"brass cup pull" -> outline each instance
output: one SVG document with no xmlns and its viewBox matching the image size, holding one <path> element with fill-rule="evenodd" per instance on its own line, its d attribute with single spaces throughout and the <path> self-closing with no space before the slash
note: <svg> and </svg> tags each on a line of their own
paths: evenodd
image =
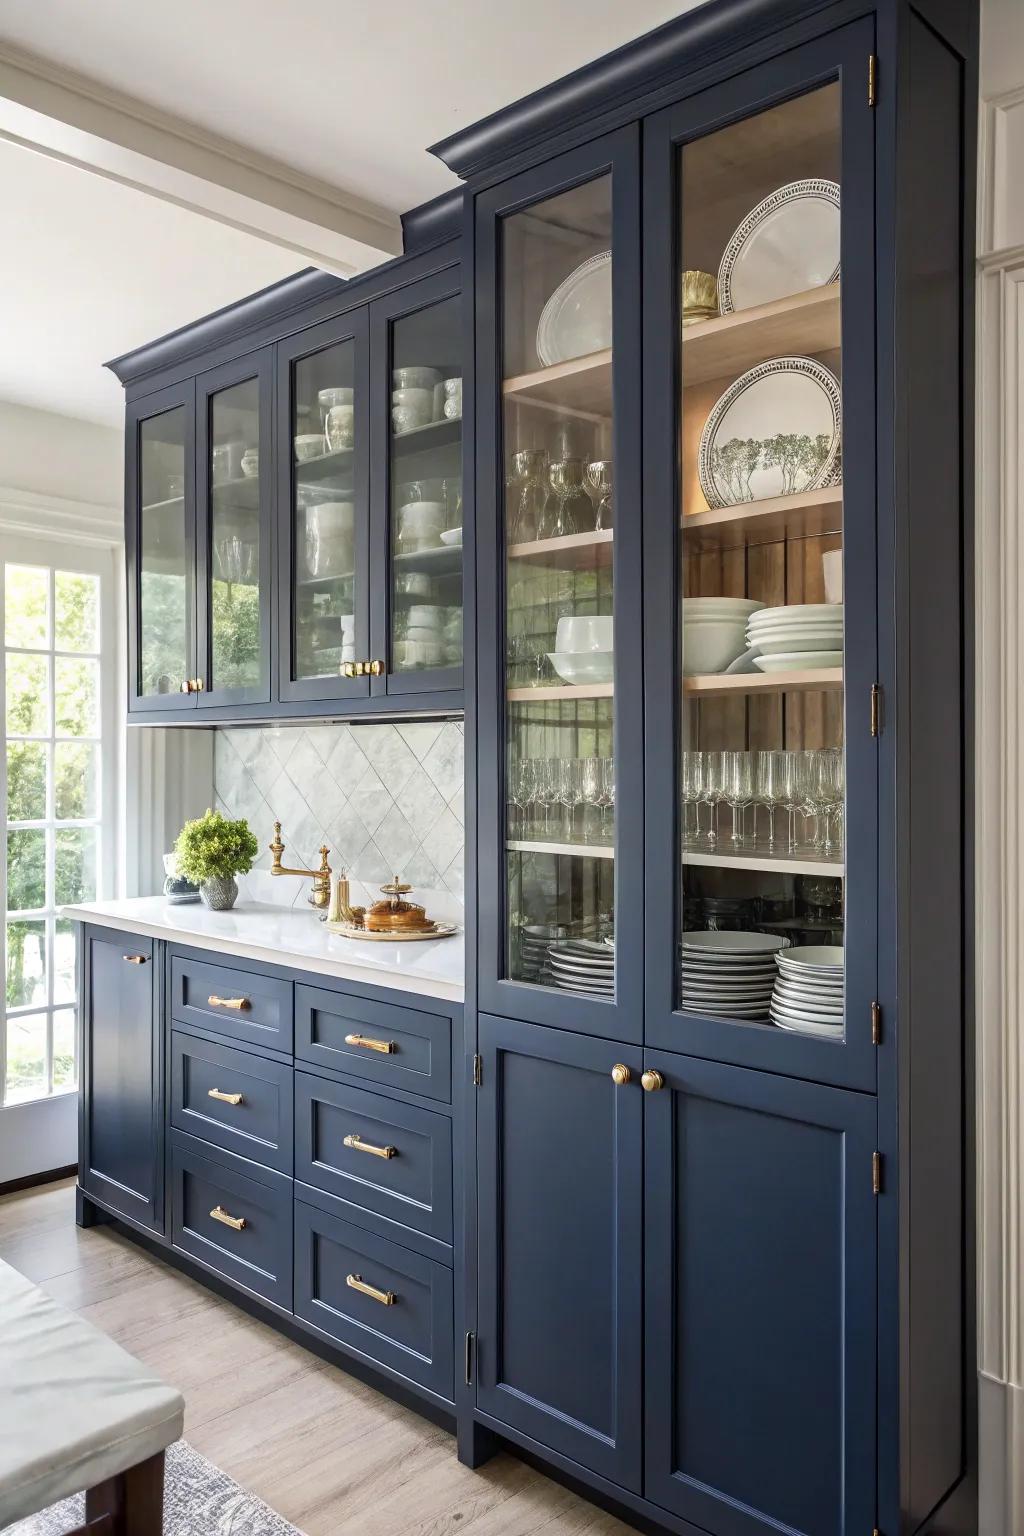
<svg viewBox="0 0 1024 1536">
<path fill-rule="evenodd" d="M 649 1069 L 642 1074 L 641 1081 L 642 1088 L 648 1092 L 660 1090 L 664 1087 L 665 1083 L 663 1075 L 657 1070 Z"/>
<path fill-rule="evenodd" d="M 397 1050 L 394 1042 L 365 1037 L 360 1034 L 353 1033 L 345 1035 L 345 1044 L 363 1048 L 383 1054 L 393 1054 Z"/>
<path fill-rule="evenodd" d="M 242 1093 L 225 1093 L 216 1088 L 211 1088 L 208 1092 L 208 1096 L 212 1099 L 232 1105 L 237 1106 L 244 1102 Z"/>
<path fill-rule="evenodd" d="M 347 1134 L 343 1139 L 343 1146 L 381 1158 L 390 1159 L 397 1155 L 397 1149 L 391 1145 L 380 1146 L 364 1142 L 359 1134 Z"/>
<path fill-rule="evenodd" d="M 620 1063 L 616 1063 L 611 1070 L 611 1076 L 614 1083 L 618 1086 L 622 1086 L 627 1084 L 631 1081 L 632 1075 L 630 1069 L 627 1065 Z"/>
<path fill-rule="evenodd" d="M 237 1231 L 243 1231 L 246 1226 L 246 1219 L 232 1216 L 224 1210 L 222 1206 L 218 1205 L 209 1212 L 210 1218 Z"/>
<path fill-rule="evenodd" d="M 391 1290 L 383 1291 L 363 1281 L 360 1275 L 349 1273 L 346 1279 L 347 1286 L 386 1306 L 391 1306 L 395 1304 L 397 1298 Z"/>
<path fill-rule="evenodd" d="M 123 960 L 128 963 L 135 965 L 142 965 L 147 963 L 148 957 L 140 954 L 123 954 Z"/>
<path fill-rule="evenodd" d="M 234 1010 L 246 1010 L 252 1006 L 248 997 L 228 998 L 223 998 L 217 995 L 209 995 L 208 1000 L 208 1006 L 221 1007 Z"/>
</svg>

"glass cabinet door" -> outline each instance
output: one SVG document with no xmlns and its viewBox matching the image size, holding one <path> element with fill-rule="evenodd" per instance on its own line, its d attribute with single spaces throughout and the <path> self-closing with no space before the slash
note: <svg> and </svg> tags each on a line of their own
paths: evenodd
<svg viewBox="0 0 1024 1536">
<path fill-rule="evenodd" d="M 197 379 L 198 454 L 197 482 L 200 614 L 198 655 L 201 663 L 196 681 L 199 707 L 270 701 L 270 649 L 269 598 L 272 544 L 270 521 L 271 491 L 270 407 L 272 376 L 269 355 L 264 354 L 252 374 L 252 359 L 220 369 Z"/>
<path fill-rule="evenodd" d="M 193 420 L 193 388 L 190 384 L 147 397 L 144 408 L 130 408 L 127 415 L 128 482 L 136 499 L 135 514 L 128 525 L 129 631 L 129 708 L 135 710 L 179 710 L 195 705 L 195 642 Z"/>
<path fill-rule="evenodd" d="M 365 311 L 360 310 L 305 332 L 278 347 L 279 501 L 284 510 L 280 544 L 282 595 L 281 698 L 286 699 L 354 698 L 368 695 L 370 674 L 368 615 L 368 379 Z"/>
<path fill-rule="evenodd" d="M 654 750 L 647 806 L 674 802 L 676 837 L 669 885 L 663 832 L 650 827 L 648 907 L 659 936 L 649 951 L 650 990 L 671 1004 L 648 1018 L 648 1038 L 667 1047 L 849 1082 L 872 1075 L 870 979 L 876 948 L 868 933 L 875 908 L 875 780 L 869 716 L 875 654 L 872 348 L 870 140 L 866 103 L 845 102 L 838 78 L 702 133 L 701 111 L 720 123 L 749 83 L 713 92 L 660 119 L 670 131 L 649 157 L 651 184 L 671 183 L 672 227 L 665 232 L 672 324 L 649 317 L 647 336 L 657 340 L 672 408 L 645 491 L 651 519 L 649 647 L 674 632 L 673 656 L 657 661 L 651 682 L 655 720 L 670 698 L 675 739 Z M 806 50 L 804 78 L 822 78 Z M 673 586 L 669 614 L 658 599 Z M 675 465 L 665 469 L 669 433 Z"/>
<path fill-rule="evenodd" d="M 482 805 L 491 774 L 501 785 L 494 813 L 504 861 L 504 902 L 495 936 L 498 982 L 482 981 L 484 1005 L 524 1017 L 624 1039 L 639 1038 L 637 975 L 640 905 L 632 877 L 640 856 L 637 814 L 642 757 L 638 687 L 629 687 L 639 620 L 639 498 L 635 468 L 636 341 L 632 140 L 616 135 L 612 153 L 584 180 L 575 155 L 501 190 L 515 209 L 500 217 L 494 238 L 501 320 L 495 365 L 503 412 L 497 462 L 500 593 L 503 611 L 495 637 L 501 701 L 495 764 L 481 754 Z M 545 183 L 541 194 L 527 199 L 516 193 Z M 480 593 L 481 623 L 489 596 Z M 491 557 L 481 545 L 482 569 Z"/>
<path fill-rule="evenodd" d="M 371 550 L 375 590 L 387 593 L 371 616 L 372 646 L 382 665 L 371 686 L 374 694 L 398 695 L 461 690 L 463 654 L 463 493 L 462 460 L 463 311 L 457 267 L 434 275 L 372 305 L 371 317 L 374 418 L 371 424 L 374 464 L 387 463 L 387 475 L 373 491 Z"/>
</svg>

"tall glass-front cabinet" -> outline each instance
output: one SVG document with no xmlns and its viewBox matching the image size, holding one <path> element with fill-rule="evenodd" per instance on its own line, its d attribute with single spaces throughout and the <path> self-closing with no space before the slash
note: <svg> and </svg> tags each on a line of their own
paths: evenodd
<svg viewBox="0 0 1024 1536">
<path fill-rule="evenodd" d="M 502 130 L 484 124 L 441 152 L 481 178 L 475 194 L 479 770 L 477 1423 L 616 1483 L 640 1510 L 723 1535 L 891 1531 L 965 1488 L 971 1437 L 962 1264 L 964 1248 L 962 779 L 959 740 L 965 618 L 961 289 L 966 282 L 959 173 L 963 75 L 931 28 L 896 0 L 873 17 L 842 7 L 715 69 L 666 105 L 668 38 L 650 46 L 648 110 L 581 145 L 580 100 L 607 130 L 616 88 L 642 64 L 621 59 L 509 115 L 509 177 L 497 173 Z M 572 148 L 520 170 L 558 100 Z M 897 12 L 907 76 L 896 157 L 896 104 L 878 93 L 898 78 Z M 944 170 L 929 165 L 935 111 L 948 126 Z M 912 1264 L 932 1290 L 897 1301 Z"/>
</svg>

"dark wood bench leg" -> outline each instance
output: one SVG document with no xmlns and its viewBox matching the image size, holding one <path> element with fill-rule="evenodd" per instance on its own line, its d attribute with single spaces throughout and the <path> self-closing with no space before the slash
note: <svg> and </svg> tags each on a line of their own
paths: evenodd
<svg viewBox="0 0 1024 1536">
<path fill-rule="evenodd" d="M 86 1492 L 86 1524 L 70 1536 L 126 1536 L 163 1536 L 164 1452 L 159 1454 Z"/>
</svg>

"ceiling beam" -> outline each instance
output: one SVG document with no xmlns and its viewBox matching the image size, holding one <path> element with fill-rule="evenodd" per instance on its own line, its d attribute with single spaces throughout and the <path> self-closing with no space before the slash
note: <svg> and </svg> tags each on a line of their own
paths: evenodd
<svg viewBox="0 0 1024 1536">
<path fill-rule="evenodd" d="M 293 252 L 313 264 L 345 278 L 402 252 L 401 224 L 398 215 L 334 186 L 297 172 L 283 164 L 11 46 L 0 43 L 0 137 L 184 207 Z"/>
</svg>

